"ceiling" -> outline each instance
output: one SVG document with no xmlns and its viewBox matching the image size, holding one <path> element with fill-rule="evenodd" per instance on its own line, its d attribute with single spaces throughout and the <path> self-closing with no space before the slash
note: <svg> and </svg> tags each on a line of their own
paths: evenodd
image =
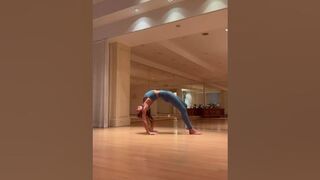
<svg viewBox="0 0 320 180">
<path fill-rule="evenodd" d="M 171 2 L 167 0 L 121 0 L 117 1 L 113 0 L 93 0 L 93 22 L 94 20 L 93 27 L 95 28 L 118 21 L 135 16 L 137 16 L 154 10 L 168 6 L 172 6 L 174 4 L 180 2 L 184 0 L 175 0 Z"/>
<path fill-rule="evenodd" d="M 227 9 L 225 8 L 218 10 L 205 12 L 207 7 L 215 7 L 217 1 L 203 0 L 193 4 L 188 1 L 180 0 L 176 0 L 170 3 L 166 0 L 156 1 L 152 0 L 123 0 L 119 1 L 107 0 L 93 0 L 94 4 L 94 27 L 98 30 L 109 24 L 108 32 L 112 31 L 112 27 L 122 27 L 121 22 L 126 22 L 126 19 L 140 16 L 153 15 L 151 11 L 167 7 L 168 11 L 174 10 L 173 16 L 178 6 L 185 11 L 182 11 L 190 15 L 181 20 L 153 26 L 149 28 L 129 33 L 125 33 L 109 38 L 109 42 L 118 42 L 131 47 L 132 54 L 131 63 L 131 84 L 138 85 L 147 83 L 151 86 L 159 88 L 179 88 L 202 89 L 204 84 L 208 87 L 213 89 L 224 90 L 228 89 L 227 71 L 228 67 L 227 56 L 227 33 L 225 30 L 227 27 Z M 192 9 L 198 12 L 193 12 L 199 15 L 192 15 Z M 139 9 L 139 12 L 132 13 L 134 9 Z M 190 9 L 190 5 L 197 6 Z M 202 34 L 207 32 L 207 36 Z"/>
<path fill-rule="evenodd" d="M 225 16 L 223 10 L 227 8 L 227 0 L 175 0 L 171 1 L 167 0 L 123 0 L 119 1 L 109 0 L 104 0 L 106 1 L 98 2 L 93 5 L 93 41 L 97 41 L 106 39 L 125 42 L 130 45 L 138 45 L 141 40 L 136 41 L 137 35 L 131 36 L 137 32 L 152 29 L 158 30 L 163 29 L 158 27 L 165 25 L 164 30 L 172 29 L 172 27 L 166 25 L 171 25 L 178 22 L 184 24 L 185 29 L 183 32 L 185 36 L 191 32 L 204 30 L 202 29 L 210 30 L 209 27 L 219 26 L 223 24 L 219 20 L 219 16 Z M 206 16 L 208 18 L 203 18 L 201 17 L 202 21 L 192 21 L 194 26 L 188 27 L 189 23 L 188 19 L 196 19 L 200 16 Z M 149 34 L 141 33 L 149 37 L 149 41 L 154 38 L 150 37 Z M 168 33 L 172 36 L 178 36 L 174 33 Z M 216 15 L 212 15 L 211 12 L 217 12 L 220 11 L 220 13 L 213 13 Z"/>
<path fill-rule="evenodd" d="M 93 0 L 93 4 L 97 4 L 102 2 L 106 0 Z"/>
<path fill-rule="evenodd" d="M 181 87 L 181 89 L 184 85 L 193 84 L 197 84 L 198 82 L 176 75 L 172 73 L 161 70 L 155 68 L 151 68 L 148 66 L 135 62 L 131 62 L 131 83 L 137 85 L 145 84 L 146 83 L 151 86 L 154 87 Z"/>
<path fill-rule="evenodd" d="M 155 63 L 162 67 L 163 66 L 169 67 L 183 74 L 172 73 L 172 70 L 169 70 L 157 67 L 157 65 L 150 65 L 136 61 L 132 62 L 132 69 L 131 74 L 133 78 L 132 84 L 136 84 L 143 83 L 144 81 L 154 85 L 163 86 L 175 86 L 184 87 L 193 84 L 206 84 L 210 87 L 218 89 L 227 90 L 227 72 L 228 68 L 227 53 L 227 33 L 225 27 L 203 32 L 158 42 L 139 45 L 132 48 L 132 55 L 145 59 L 150 62 Z M 204 35 L 201 33 L 208 33 L 208 35 Z M 187 78 L 184 74 L 190 75 Z"/>
</svg>

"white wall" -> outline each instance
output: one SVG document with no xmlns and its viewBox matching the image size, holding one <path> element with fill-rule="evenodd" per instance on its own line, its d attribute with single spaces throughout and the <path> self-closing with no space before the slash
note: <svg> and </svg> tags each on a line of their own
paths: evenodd
<svg viewBox="0 0 320 180">
<path fill-rule="evenodd" d="M 194 104 L 198 104 L 196 105 L 200 104 L 204 104 L 204 98 L 203 93 L 199 92 L 193 92 L 191 93 L 192 95 L 192 107 Z"/>
<path fill-rule="evenodd" d="M 220 101 L 220 93 L 206 93 L 206 104 L 218 104 L 222 103 Z"/>
</svg>

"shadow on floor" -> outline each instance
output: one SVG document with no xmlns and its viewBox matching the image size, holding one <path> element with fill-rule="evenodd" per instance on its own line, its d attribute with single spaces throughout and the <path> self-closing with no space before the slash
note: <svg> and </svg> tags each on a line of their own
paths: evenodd
<svg viewBox="0 0 320 180">
<path fill-rule="evenodd" d="M 172 132 L 157 132 L 158 135 L 165 134 L 176 134 L 178 133 Z M 144 132 L 139 132 L 135 134 L 143 135 L 146 135 L 146 133 Z M 187 135 L 189 134 L 179 133 L 177 134 L 180 135 Z"/>
</svg>

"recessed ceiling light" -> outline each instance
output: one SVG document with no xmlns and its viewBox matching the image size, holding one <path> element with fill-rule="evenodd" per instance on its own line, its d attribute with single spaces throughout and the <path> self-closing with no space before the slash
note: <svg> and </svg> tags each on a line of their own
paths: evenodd
<svg viewBox="0 0 320 180">
<path fill-rule="evenodd" d="M 226 28 L 225 31 L 228 32 L 228 28 Z"/>
<path fill-rule="evenodd" d="M 136 13 L 138 13 L 140 10 L 137 8 L 135 8 L 134 11 Z"/>
<path fill-rule="evenodd" d="M 149 0 L 140 0 L 139 3 L 145 3 L 151 1 Z"/>
<path fill-rule="evenodd" d="M 204 36 L 206 36 L 210 34 L 206 32 L 201 34 Z"/>
</svg>

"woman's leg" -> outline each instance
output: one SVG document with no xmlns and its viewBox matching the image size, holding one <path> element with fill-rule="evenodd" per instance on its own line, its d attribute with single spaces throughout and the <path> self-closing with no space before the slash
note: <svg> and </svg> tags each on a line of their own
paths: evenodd
<svg viewBox="0 0 320 180">
<path fill-rule="evenodd" d="M 182 119 L 187 127 L 187 129 L 193 129 L 192 125 L 187 112 L 187 110 L 183 105 L 183 108 L 178 108 L 181 114 L 182 118 Z"/>
<path fill-rule="evenodd" d="M 201 135 L 202 133 L 192 127 L 191 122 L 188 115 L 187 110 L 187 109 L 184 102 L 182 102 L 182 100 L 180 98 L 176 96 L 176 100 L 173 104 L 177 107 L 181 114 L 182 118 L 182 119 L 187 127 L 188 131 L 189 129 L 189 134 L 196 135 Z"/>
<path fill-rule="evenodd" d="M 195 135 L 200 135 L 201 133 L 193 128 L 187 112 L 185 105 L 179 97 L 168 91 L 161 91 L 159 95 L 160 95 L 161 98 L 167 102 L 171 103 L 173 105 L 180 111 L 182 118 L 186 126 L 189 130 L 189 133 Z"/>
<path fill-rule="evenodd" d="M 188 130 L 189 129 L 193 129 L 192 126 L 191 122 L 189 118 L 185 104 L 179 97 L 174 95 L 175 94 L 172 94 L 171 99 L 171 101 L 170 102 L 180 111 L 182 119 L 184 122 Z"/>
</svg>

